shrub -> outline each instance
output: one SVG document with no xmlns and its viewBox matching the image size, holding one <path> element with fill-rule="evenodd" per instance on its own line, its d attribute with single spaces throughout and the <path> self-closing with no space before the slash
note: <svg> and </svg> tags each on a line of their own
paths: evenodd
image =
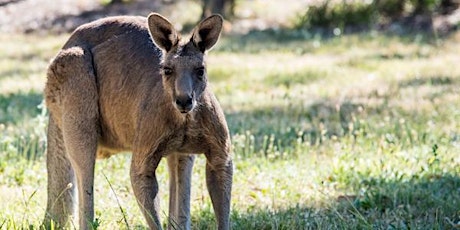
<svg viewBox="0 0 460 230">
<path fill-rule="evenodd" d="M 421 14 L 434 11 L 441 2 L 441 0 L 409 0 L 410 4 L 412 5 L 413 9 L 412 13 L 415 14 Z"/>
<path fill-rule="evenodd" d="M 446 8 L 455 8 L 459 5 L 452 3 L 452 0 L 369 0 L 365 1 L 357 0 L 320 0 L 317 4 L 311 5 L 307 8 L 306 12 L 301 16 L 296 26 L 298 28 L 313 28 L 317 27 L 326 28 L 361 27 L 365 26 L 368 27 L 378 22 L 387 21 L 393 21 L 398 19 L 405 15 L 415 15 L 446 11 Z"/>
<path fill-rule="evenodd" d="M 376 10 L 381 16 L 387 17 L 393 19 L 399 18 L 404 12 L 405 5 L 406 5 L 404 0 L 375 0 L 375 4 Z"/>
<path fill-rule="evenodd" d="M 336 1 L 326 0 L 319 4 L 310 6 L 305 14 L 301 18 L 298 24 L 298 27 L 322 27 L 329 28 L 353 26 L 368 26 L 373 20 L 374 12 L 374 8 L 371 4 L 361 1 Z"/>
</svg>

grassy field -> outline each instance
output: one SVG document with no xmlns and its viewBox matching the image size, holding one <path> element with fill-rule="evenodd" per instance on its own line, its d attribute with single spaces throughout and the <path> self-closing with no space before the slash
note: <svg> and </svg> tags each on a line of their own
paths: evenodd
<svg viewBox="0 0 460 230">
<path fill-rule="evenodd" d="M 225 36 L 209 56 L 210 82 L 226 113 L 232 136 L 235 166 L 232 207 L 232 229 L 460 229 L 460 67 L 460 33 L 439 40 L 426 35 L 393 36 L 374 32 L 325 38 L 298 31 L 273 30 L 262 32 L 253 32 L 243 36 Z M 46 174 L 45 159 L 47 114 L 42 101 L 46 65 L 69 35 L 42 37 L 19 35 L 0 35 L 1 48 L 0 53 L 0 229 L 38 229 L 45 210 L 46 196 Z M 121 154 L 97 163 L 95 192 L 97 221 L 100 229 L 145 229 L 146 225 L 133 195 L 129 179 L 130 154 Z M 214 218 L 204 179 L 204 157 L 198 157 L 193 174 L 192 205 L 193 229 L 214 229 Z M 162 161 L 158 174 L 162 199 L 162 219 L 167 218 L 167 169 Z"/>
</svg>

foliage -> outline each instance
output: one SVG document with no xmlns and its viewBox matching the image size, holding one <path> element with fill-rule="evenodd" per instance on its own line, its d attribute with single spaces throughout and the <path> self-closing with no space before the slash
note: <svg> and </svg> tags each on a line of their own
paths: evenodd
<svg viewBox="0 0 460 230">
<path fill-rule="evenodd" d="M 298 23 L 298 27 L 309 27 L 335 28 L 337 27 L 342 28 L 346 26 L 367 26 L 373 22 L 374 12 L 374 7 L 369 3 L 361 1 L 354 1 L 350 2 L 346 1 L 335 2 L 337 1 L 326 0 L 319 4 L 310 6 L 305 14 L 303 15 Z"/>
<path fill-rule="evenodd" d="M 433 12 L 441 2 L 443 0 L 409 0 L 410 4 L 412 4 L 413 8 L 413 13 L 416 14 L 431 12 Z"/>
<path fill-rule="evenodd" d="M 397 0 L 381 0 L 359 1 L 354 0 L 350 1 L 326 0 L 309 6 L 306 12 L 302 15 L 297 23 L 297 27 L 302 28 L 314 28 L 319 27 L 334 28 L 338 28 L 362 26 L 369 26 L 381 22 L 390 20 L 396 20 L 400 18 L 404 15 L 409 15 L 430 14 L 436 11 L 444 10 L 441 6 L 442 0 L 405 0 L 401 1 Z"/>
</svg>

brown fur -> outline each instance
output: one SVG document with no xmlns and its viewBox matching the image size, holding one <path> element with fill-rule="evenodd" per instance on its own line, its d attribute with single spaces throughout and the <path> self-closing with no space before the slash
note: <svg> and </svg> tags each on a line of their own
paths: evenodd
<svg viewBox="0 0 460 230">
<path fill-rule="evenodd" d="M 155 171 L 162 157 L 167 157 L 170 175 L 170 193 L 169 228 L 190 229 L 190 202 L 191 172 L 195 153 L 204 153 L 207 159 L 206 171 L 207 185 L 212 201 L 219 229 L 229 229 L 229 217 L 232 177 L 232 165 L 229 135 L 224 115 L 215 97 L 208 89 L 205 67 L 205 53 L 217 42 L 222 26 L 222 17 L 214 15 L 204 20 L 194 29 L 189 39 L 183 41 L 169 21 L 154 12 L 146 19 L 142 17 L 113 17 L 99 20 L 79 27 L 71 36 L 49 67 L 45 92 L 46 102 L 50 113 L 48 133 L 47 165 L 48 171 L 48 201 L 44 224 L 48 227 L 53 220 L 59 227 L 65 227 L 74 209 L 78 210 L 80 229 L 90 229 L 94 216 L 94 167 L 96 157 L 107 157 L 122 151 L 132 151 L 131 178 L 134 193 L 151 229 L 161 229 L 157 196 L 158 188 Z M 79 195 L 74 198 L 75 186 Z M 75 198 L 80 204 L 75 208 Z"/>
</svg>

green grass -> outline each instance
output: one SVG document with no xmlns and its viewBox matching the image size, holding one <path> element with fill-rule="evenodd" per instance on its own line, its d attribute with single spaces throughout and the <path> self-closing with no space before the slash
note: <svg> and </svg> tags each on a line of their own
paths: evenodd
<svg viewBox="0 0 460 230">
<path fill-rule="evenodd" d="M 408 35 L 401 37 L 376 33 L 368 33 L 325 38 L 294 31 L 283 31 L 274 33 L 225 36 L 219 46 L 209 53 L 210 82 L 226 113 L 233 143 L 235 166 L 232 206 L 232 229 L 454 229 L 460 226 L 460 102 L 459 34 L 436 41 L 425 35 Z M 48 60 L 55 54 L 68 35 L 40 38 L 22 35 L 1 35 L 0 42 L 10 48 L 0 50 L 0 229 L 38 228 L 45 211 L 46 196 L 45 143 L 46 112 L 42 106 L 42 92 Z M 134 198 L 129 180 L 130 154 L 122 154 L 96 163 L 96 214 L 98 229 L 128 228 L 125 219 L 131 229 L 145 229 L 146 225 Z M 214 229 L 214 217 L 204 178 L 205 157 L 198 157 L 193 173 L 192 215 L 194 229 Z M 164 161 L 158 169 L 163 221 L 167 215 L 167 171 Z"/>
</svg>

